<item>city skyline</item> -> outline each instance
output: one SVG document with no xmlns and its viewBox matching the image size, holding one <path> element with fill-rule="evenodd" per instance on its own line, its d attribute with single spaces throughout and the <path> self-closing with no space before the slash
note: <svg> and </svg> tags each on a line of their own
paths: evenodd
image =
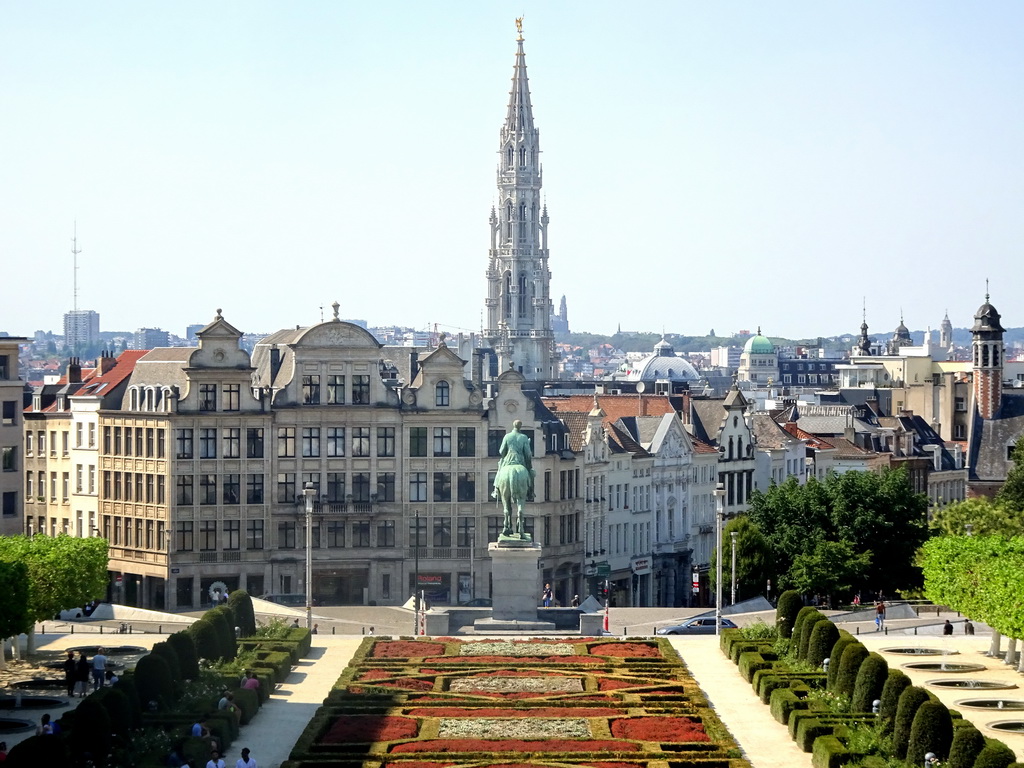
<svg viewBox="0 0 1024 768">
<path fill-rule="evenodd" d="M 946 308 L 955 327 L 967 327 L 991 276 L 993 301 L 1008 317 L 1021 315 L 1010 300 L 1024 285 L 1012 257 L 1021 244 L 1021 91 L 1024 69 L 1017 43 L 1024 28 L 1024 10 L 1007 3 L 967 9 L 951 3 L 861 4 L 854 9 L 801 3 L 781 8 L 649 4 L 631 15 L 608 3 L 588 4 L 586 13 L 529 2 L 514 11 L 459 3 L 436 9 L 317 3 L 286 8 L 264 3 L 143 7 L 118 2 L 96 8 L 58 2 L 9 8 L 0 35 L 0 93 L 16 118 L 0 128 L 11 153 L 1 199 L 9 214 L 0 241 L 7 265 L 46 265 L 46 292 L 23 290 L 7 300 L 1 329 L 20 334 L 55 328 L 72 305 L 72 230 L 78 221 L 78 308 L 100 311 L 104 327 L 177 326 L 210 318 L 218 306 L 242 330 L 257 332 L 320 321 L 320 309 L 338 299 L 342 316 L 447 331 L 479 331 L 486 289 L 488 216 L 497 191 L 494 174 L 515 49 L 514 17 L 525 11 L 526 60 L 545 167 L 544 190 L 551 217 L 552 300 L 566 294 L 572 330 L 609 334 L 616 329 L 725 335 L 744 328 L 792 338 L 857 332 L 864 295 L 871 334 L 888 332 L 903 318 L 911 328 L 936 327 Z"/>
</svg>

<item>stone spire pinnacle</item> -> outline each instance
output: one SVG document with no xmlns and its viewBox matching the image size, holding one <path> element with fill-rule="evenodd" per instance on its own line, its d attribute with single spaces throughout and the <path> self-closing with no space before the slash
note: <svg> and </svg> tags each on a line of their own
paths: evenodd
<svg viewBox="0 0 1024 768">
<path fill-rule="evenodd" d="M 522 34 L 521 29 L 521 19 L 517 19 L 519 34 L 517 41 L 517 48 L 508 108 L 502 135 L 503 140 L 507 140 L 511 136 L 520 136 L 531 133 L 535 130 L 532 110 Z"/>
</svg>

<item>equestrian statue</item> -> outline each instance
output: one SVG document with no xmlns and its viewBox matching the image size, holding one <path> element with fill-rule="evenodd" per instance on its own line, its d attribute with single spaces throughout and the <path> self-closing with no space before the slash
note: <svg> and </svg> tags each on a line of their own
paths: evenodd
<svg viewBox="0 0 1024 768">
<path fill-rule="evenodd" d="M 524 503 L 533 499 L 535 473 L 532 467 L 532 453 L 529 437 L 521 432 L 522 421 L 514 420 L 511 431 L 504 436 L 499 451 L 500 458 L 492 496 L 500 502 L 504 511 L 504 523 L 499 543 L 506 538 L 521 542 L 527 542 L 531 540 L 530 536 L 524 532 L 523 515 Z M 513 525 L 513 507 L 516 511 Z"/>
</svg>

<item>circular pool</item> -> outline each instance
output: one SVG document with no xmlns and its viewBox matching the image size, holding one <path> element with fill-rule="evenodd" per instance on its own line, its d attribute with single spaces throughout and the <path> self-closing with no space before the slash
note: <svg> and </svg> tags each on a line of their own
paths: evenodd
<svg viewBox="0 0 1024 768">
<path fill-rule="evenodd" d="M 924 656 L 941 655 L 954 655 L 959 653 L 959 651 L 936 648 L 920 647 L 898 647 L 896 648 L 890 648 L 880 649 L 884 653 L 888 653 L 900 655 Z"/>
<path fill-rule="evenodd" d="M 67 686 L 65 679 L 43 678 L 38 677 L 11 682 L 10 687 L 19 690 L 66 690 Z"/>
<path fill-rule="evenodd" d="M 18 733 L 32 730 L 36 726 L 33 722 L 25 720 L 12 718 L 0 718 L 0 734 Z"/>
<path fill-rule="evenodd" d="M 1016 710 L 1024 710 L 1024 700 L 1004 699 L 966 699 L 955 702 L 956 706 L 972 709 L 992 709 L 1013 711 Z"/>
<path fill-rule="evenodd" d="M 986 724 L 988 728 L 1004 732 L 1019 733 L 1024 733 L 1024 720 L 1006 720 Z"/>
<path fill-rule="evenodd" d="M 926 681 L 926 685 L 943 688 L 964 689 L 995 690 L 993 689 L 1016 689 L 1018 685 L 1010 683 L 1003 683 L 995 681 L 987 681 L 972 679 L 942 679 L 936 680 Z"/>
<path fill-rule="evenodd" d="M 21 696 L 8 696 L 0 697 L 0 710 L 10 710 L 18 708 L 33 709 L 39 709 L 46 708 L 51 709 L 65 706 L 68 704 L 67 700 L 55 697 L 45 696 L 36 696 L 25 695 Z"/>
<path fill-rule="evenodd" d="M 96 655 L 101 647 L 104 649 L 104 655 L 108 657 L 112 656 L 135 655 L 143 655 L 149 652 L 147 648 L 135 646 L 79 646 L 67 649 L 77 654 L 84 651 L 90 657 Z"/>
<path fill-rule="evenodd" d="M 963 673 L 984 671 L 987 667 L 982 664 L 963 662 L 951 663 L 953 662 L 916 662 L 900 665 L 905 669 L 919 671 L 924 671 L 954 673 Z"/>
</svg>

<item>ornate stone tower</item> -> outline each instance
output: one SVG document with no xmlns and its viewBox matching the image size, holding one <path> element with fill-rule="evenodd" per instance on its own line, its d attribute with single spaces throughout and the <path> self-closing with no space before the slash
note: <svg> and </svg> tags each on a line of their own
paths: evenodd
<svg viewBox="0 0 1024 768">
<path fill-rule="evenodd" d="M 989 302 L 989 296 L 986 291 L 985 302 L 974 315 L 975 322 L 971 329 L 972 335 L 973 363 L 973 389 L 974 399 L 979 415 L 984 419 L 991 419 L 998 415 L 1001 403 L 1003 360 L 1003 328 L 1000 323 L 1000 314 Z"/>
<path fill-rule="evenodd" d="M 952 335 L 953 329 L 952 324 L 948 316 L 948 309 L 940 325 L 940 339 L 939 343 L 941 348 L 948 351 L 952 346 Z"/>
<path fill-rule="evenodd" d="M 555 377 L 554 338 L 551 322 L 552 308 L 549 293 L 550 273 L 548 269 L 548 213 L 541 199 L 542 173 L 540 162 L 539 133 L 534 124 L 520 20 L 516 20 L 519 36 L 506 119 L 500 133 L 499 164 L 497 171 L 498 206 L 492 209 L 490 219 L 491 239 L 487 272 L 486 323 L 483 336 L 499 355 L 499 370 L 516 369 L 528 380 L 547 380 Z"/>
</svg>

